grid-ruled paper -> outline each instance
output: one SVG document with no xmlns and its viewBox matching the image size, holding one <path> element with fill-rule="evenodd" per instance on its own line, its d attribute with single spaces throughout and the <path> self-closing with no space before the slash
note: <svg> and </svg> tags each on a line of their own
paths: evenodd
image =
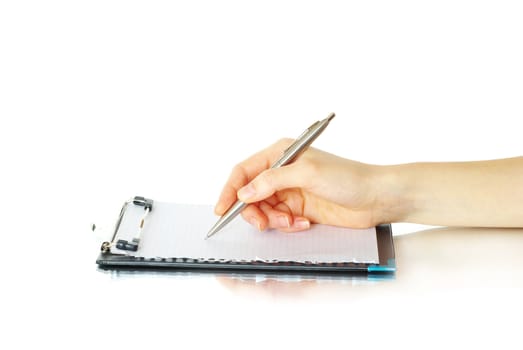
<svg viewBox="0 0 523 350">
<path fill-rule="evenodd" d="M 320 263 L 340 262 L 379 263 L 375 228 L 359 230 L 322 225 L 313 225 L 309 230 L 297 233 L 283 233 L 276 230 L 259 231 L 247 223 L 239 216 L 224 228 L 209 239 L 204 239 L 208 231 L 218 219 L 213 213 L 213 207 L 204 205 L 194 205 L 154 202 L 153 208 L 146 221 L 141 236 L 140 246 L 137 252 L 122 251 L 112 247 L 112 253 L 126 254 L 138 257 L 153 258 L 186 258 L 207 260 L 212 259 L 230 261 L 286 261 Z M 143 207 L 130 203 L 126 211 L 117 234 L 117 239 L 131 240 L 138 231 L 138 226 L 144 211 Z"/>
</svg>

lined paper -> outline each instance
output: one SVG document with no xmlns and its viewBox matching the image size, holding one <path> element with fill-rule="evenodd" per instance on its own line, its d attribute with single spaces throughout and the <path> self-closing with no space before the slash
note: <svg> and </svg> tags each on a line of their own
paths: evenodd
<svg viewBox="0 0 523 350">
<path fill-rule="evenodd" d="M 132 252 L 111 248 L 112 253 L 148 258 L 186 258 L 204 260 L 283 262 L 288 261 L 306 263 L 332 263 L 336 262 L 375 263 L 379 262 L 375 228 L 365 229 L 352 229 L 323 225 L 312 225 L 309 230 L 296 233 L 285 233 L 275 230 L 259 231 L 247 223 L 239 216 L 208 240 L 204 239 L 208 231 L 219 218 L 214 215 L 212 206 L 154 202 L 153 209 L 145 222 L 138 251 Z M 117 239 L 133 240 L 138 231 L 138 226 L 144 212 L 144 208 L 131 203 L 127 208 L 117 233 Z"/>
</svg>

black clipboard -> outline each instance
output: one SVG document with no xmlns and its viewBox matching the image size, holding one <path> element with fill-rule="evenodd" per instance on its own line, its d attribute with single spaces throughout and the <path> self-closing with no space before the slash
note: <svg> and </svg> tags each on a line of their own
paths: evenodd
<svg viewBox="0 0 523 350">
<path fill-rule="evenodd" d="M 140 243 L 141 237 L 136 237 L 131 240 L 124 240 L 118 239 L 118 230 L 129 205 L 143 207 L 143 216 L 139 224 L 140 230 L 145 226 L 148 214 L 153 211 L 154 205 L 152 200 L 137 196 L 125 203 L 121 211 L 111 240 L 103 243 L 101 248 L 101 252 L 96 261 L 101 269 L 110 270 L 114 269 L 137 270 L 171 270 L 226 271 L 236 272 L 247 271 L 294 273 L 354 273 L 377 274 L 393 274 L 396 270 L 395 255 L 391 224 L 383 224 L 376 227 L 376 238 L 378 251 L 379 263 L 331 262 L 307 262 L 285 261 L 272 262 L 260 261 L 204 261 L 194 258 L 162 257 L 148 258 L 132 256 L 132 251 L 136 251 Z M 130 255 L 112 254 L 110 247 L 118 245 L 122 249 L 129 250 Z"/>
</svg>

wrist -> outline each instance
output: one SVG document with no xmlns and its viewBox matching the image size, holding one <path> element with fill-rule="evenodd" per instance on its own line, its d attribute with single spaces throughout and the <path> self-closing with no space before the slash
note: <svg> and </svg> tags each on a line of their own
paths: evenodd
<svg viewBox="0 0 523 350">
<path fill-rule="evenodd" d="M 414 206 L 414 202 L 409 190 L 408 169 L 408 164 L 400 164 L 402 165 L 377 166 L 374 172 L 374 188 L 376 188 L 374 210 L 374 221 L 378 224 L 382 223 L 403 222 L 408 221 L 408 217 Z"/>
</svg>

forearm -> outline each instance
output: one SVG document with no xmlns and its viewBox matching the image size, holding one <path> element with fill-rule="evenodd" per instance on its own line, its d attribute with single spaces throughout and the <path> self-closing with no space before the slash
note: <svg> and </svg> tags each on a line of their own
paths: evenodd
<svg viewBox="0 0 523 350">
<path fill-rule="evenodd" d="M 523 157 L 507 159 L 473 162 L 437 163 L 415 163 L 381 167 L 381 182 L 379 186 L 384 199 L 380 200 L 380 206 L 388 208 L 382 210 L 382 221 L 419 223 L 433 225 L 466 226 L 499 227 L 523 227 Z"/>
</svg>

